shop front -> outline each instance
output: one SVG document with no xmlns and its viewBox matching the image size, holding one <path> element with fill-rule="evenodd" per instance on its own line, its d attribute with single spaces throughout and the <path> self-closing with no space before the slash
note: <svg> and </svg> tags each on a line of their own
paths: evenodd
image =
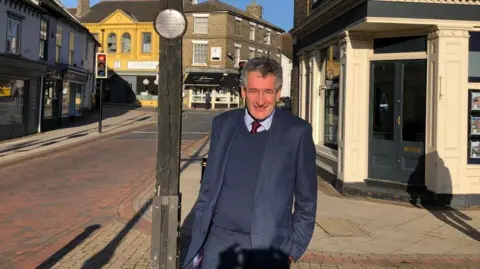
<svg viewBox="0 0 480 269">
<path fill-rule="evenodd" d="M 188 99 L 185 102 L 188 108 L 201 108 L 222 109 L 239 107 L 240 101 L 240 93 L 238 79 L 238 74 L 217 73 L 197 72 L 190 72 L 186 77 L 183 84 L 185 93 L 184 98 Z"/>
<path fill-rule="evenodd" d="M 480 32 L 475 26 L 480 26 L 480 14 L 475 21 L 470 6 L 454 6 L 455 10 L 465 9 L 464 18 L 446 7 L 435 4 L 398 3 L 365 1 L 332 21 L 319 23 L 318 29 L 296 35 L 296 58 L 298 74 L 298 114 L 312 124 L 314 139 L 317 146 L 318 176 L 334 185 L 341 193 L 416 203 L 436 203 L 467 207 L 480 205 L 480 156 L 479 151 L 480 99 Z M 408 16 L 408 10 L 422 10 L 424 18 L 397 19 L 396 16 Z M 426 19 L 432 17 L 438 17 L 438 12 L 458 22 Z M 381 13 L 394 8 L 396 13 Z M 480 12 L 480 5 L 473 8 Z"/>
<path fill-rule="evenodd" d="M 21 59 L 18 57 L 6 55 L 0 55 L 0 141 L 24 136 L 36 133 L 38 130 L 39 108 L 38 110 L 41 75 L 46 71 L 46 65 L 38 62 Z"/>
<path fill-rule="evenodd" d="M 61 68 L 59 71 L 55 70 L 51 70 L 44 76 L 43 91 L 43 106 L 42 123 L 41 127 L 42 131 L 46 131 L 60 128 L 65 122 L 65 121 L 80 117 L 86 112 L 84 108 L 85 106 L 84 102 L 88 99 L 86 95 L 90 94 L 87 90 L 88 78 L 90 74 L 83 70 L 68 68 Z"/>
</svg>

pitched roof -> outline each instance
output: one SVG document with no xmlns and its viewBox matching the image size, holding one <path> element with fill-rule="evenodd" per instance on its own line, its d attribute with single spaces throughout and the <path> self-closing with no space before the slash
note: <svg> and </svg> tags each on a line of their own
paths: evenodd
<svg viewBox="0 0 480 269">
<path fill-rule="evenodd" d="M 232 13 L 237 16 L 246 18 L 257 23 L 268 27 L 280 32 L 284 32 L 284 30 L 277 26 L 263 19 L 257 17 L 250 13 L 227 4 L 217 0 L 209 0 L 202 3 L 192 5 L 184 8 L 184 13 L 205 12 L 211 12 L 226 11 Z"/>
<path fill-rule="evenodd" d="M 117 0 L 113 1 L 102 1 L 95 5 L 91 7 L 89 11 L 83 16 L 79 20 L 83 23 L 96 23 L 100 22 L 111 14 L 118 9 L 122 10 L 122 11 L 138 20 L 140 22 L 153 22 L 155 19 L 159 9 L 160 2 L 156 0 L 120 1 Z"/>
</svg>

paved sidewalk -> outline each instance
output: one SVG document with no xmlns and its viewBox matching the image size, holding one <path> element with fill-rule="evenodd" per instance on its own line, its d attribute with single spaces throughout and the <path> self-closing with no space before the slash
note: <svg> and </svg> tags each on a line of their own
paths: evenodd
<svg viewBox="0 0 480 269">
<path fill-rule="evenodd" d="M 156 117 L 155 113 L 139 110 L 132 110 L 128 108 L 118 107 L 104 107 L 104 119 L 102 122 L 102 133 L 98 134 L 98 113 L 94 112 L 85 119 L 70 123 L 64 128 L 36 134 L 24 137 L 0 142 L 0 166 L 17 162 L 26 158 L 30 158 L 67 147 L 86 143 L 88 141 L 92 141 L 118 134 L 134 130 L 156 122 Z"/>
<path fill-rule="evenodd" d="M 392 204 L 353 198 L 339 197 L 327 184 L 320 184 L 320 188 L 318 200 L 317 223 L 313 238 L 301 262 L 293 264 L 292 268 L 423 268 L 480 268 L 480 211 L 471 210 L 459 211 L 453 209 L 445 210 L 429 210 L 401 204 Z M 150 201 L 152 189 L 149 185 L 145 190 L 140 192 L 131 205 L 137 213 L 128 221 L 116 221 L 101 229 L 57 262 L 53 268 L 150 268 L 150 237 L 148 229 L 151 220 Z M 208 141 L 204 141 L 189 157 L 185 156 L 182 165 L 181 179 L 182 205 L 181 249 L 180 260 L 184 257 L 188 245 L 192 222 L 191 210 L 198 194 L 201 169 L 201 159 L 208 150 Z M 147 225 L 140 229 L 136 223 L 142 221 Z"/>
</svg>

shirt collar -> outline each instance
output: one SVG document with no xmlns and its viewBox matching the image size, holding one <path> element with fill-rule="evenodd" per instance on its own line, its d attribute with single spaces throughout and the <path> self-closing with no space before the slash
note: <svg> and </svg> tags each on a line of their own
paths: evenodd
<svg viewBox="0 0 480 269">
<path fill-rule="evenodd" d="M 275 113 L 276 108 L 273 111 L 267 118 L 260 122 L 263 128 L 268 131 L 270 128 L 272 124 L 273 116 Z M 247 108 L 245 108 L 245 113 L 244 120 L 247 127 L 248 128 L 250 128 L 251 125 L 255 120 L 249 113 Z"/>
</svg>

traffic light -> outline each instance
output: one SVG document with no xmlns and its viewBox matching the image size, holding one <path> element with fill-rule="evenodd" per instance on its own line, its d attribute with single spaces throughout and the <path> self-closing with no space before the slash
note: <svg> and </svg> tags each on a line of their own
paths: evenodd
<svg viewBox="0 0 480 269">
<path fill-rule="evenodd" d="M 96 53 L 95 75 L 95 77 L 98 79 L 103 79 L 107 78 L 108 73 L 107 62 L 107 54 L 105 53 Z"/>
</svg>

